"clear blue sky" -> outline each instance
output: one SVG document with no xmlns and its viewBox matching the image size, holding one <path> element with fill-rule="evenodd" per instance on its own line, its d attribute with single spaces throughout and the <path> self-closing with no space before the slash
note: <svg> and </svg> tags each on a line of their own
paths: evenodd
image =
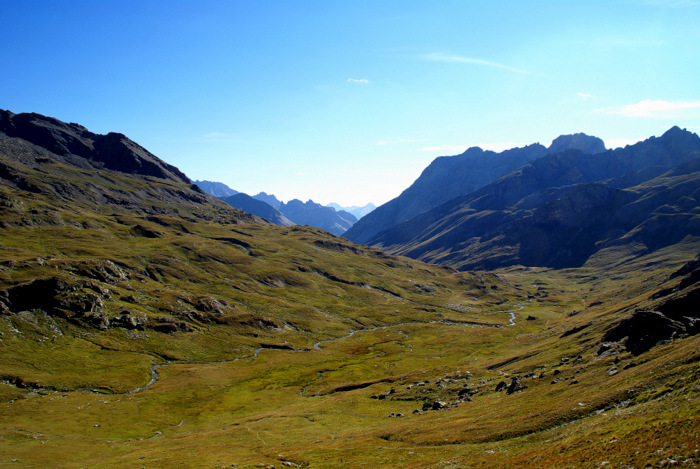
<svg viewBox="0 0 700 469">
<path fill-rule="evenodd" d="M 285 201 L 293 198 L 345 205 L 386 202 L 404 190 L 436 156 L 458 154 L 470 146 L 501 149 L 537 142 L 547 145 L 559 134 L 583 132 L 603 138 L 610 148 L 660 134 L 675 124 L 697 133 L 700 128 L 700 0 L 522 1 L 294 1 L 233 0 L 227 1 L 0 0 L 0 107 L 15 112 L 35 112 L 82 124 L 97 133 L 122 132 L 194 179 L 217 180 L 251 195 L 264 190 Z"/>
</svg>

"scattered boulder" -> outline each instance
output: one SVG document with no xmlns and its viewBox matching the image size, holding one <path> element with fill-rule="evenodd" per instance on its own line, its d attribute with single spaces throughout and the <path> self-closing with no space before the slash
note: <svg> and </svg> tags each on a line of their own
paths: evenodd
<svg viewBox="0 0 700 469">
<path fill-rule="evenodd" d="M 446 406 L 447 408 L 447 404 L 446 402 L 437 400 L 432 403 L 432 410 L 440 410 L 445 408 Z"/>
<path fill-rule="evenodd" d="M 466 386 L 464 387 L 458 391 L 458 396 L 461 398 L 465 398 L 469 399 L 471 395 L 477 394 L 475 393 L 477 392 L 467 386 Z"/>
<path fill-rule="evenodd" d="M 509 395 L 527 388 L 527 386 L 523 385 L 520 383 L 518 378 L 513 378 L 510 385 L 509 385 L 507 391 L 506 389 L 506 394 Z"/>
<path fill-rule="evenodd" d="M 507 383 L 504 381 L 500 381 L 497 385 L 495 391 L 498 392 L 499 392 L 507 388 Z"/>
<path fill-rule="evenodd" d="M 396 393 L 396 389 L 392 388 L 381 394 L 369 396 L 372 398 L 375 399 L 383 400 L 387 398 L 389 396 Z"/>
</svg>

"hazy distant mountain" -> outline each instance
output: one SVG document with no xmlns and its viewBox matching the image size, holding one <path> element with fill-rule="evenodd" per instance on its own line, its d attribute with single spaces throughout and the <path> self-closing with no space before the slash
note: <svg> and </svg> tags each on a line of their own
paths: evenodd
<svg viewBox="0 0 700 469">
<path fill-rule="evenodd" d="M 274 195 L 265 193 L 266 192 L 261 192 L 256 195 L 252 197 L 256 199 L 262 201 L 275 208 L 279 210 L 283 202 L 277 199 Z"/>
<path fill-rule="evenodd" d="M 376 207 L 373 203 L 369 203 L 364 206 L 359 206 L 343 207 L 336 203 L 331 203 L 326 206 L 334 208 L 337 211 L 344 211 L 350 213 L 355 216 L 358 220 L 374 210 Z"/>
<path fill-rule="evenodd" d="M 264 202 L 256 199 L 244 193 L 238 193 L 231 196 L 220 198 L 225 202 L 234 207 L 245 212 L 261 217 L 277 225 L 284 226 L 291 226 L 295 224 L 286 217 L 275 208 Z"/>
<path fill-rule="evenodd" d="M 541 157 L 467 195 L 456 198 L 383 231 L 369 240 L 368 244 L 382 247 L 391 252 L 427 261 L 445 264 L 461 269 L 487 269 L 516 264 L 559 268 L 581 266 L 595 253 L 612 246 L 626 245 L 641 252 L 647 252 L 679 242 L 686 236 L 700 236 L 700 137 L 675 126 L 659 138 L 652 138 L 628 147 L 589 156 L 574 149 Z"/>
<path fill-rule="evenodd" d="M 340 236 L 357 221 L 356 217 L 348 212 L 342 211 L 337 211 L 330 207 L 325 207 L 310 200 L 304 203 L 296 198 L 280 206 L 280 211 L 289 219 L 300 225 L 308 225 L 324 229 L 336 235 Z"/>
<path fill-rule="evenodd" d="M 448 157 L 438 157 L 427 167 L 416 181 L 398 197 L 381 206 L 363 218 L 344 234 L 346 238 L 359 243 L 366 243 L 378 233 L 388 228 L 456 197 L 468 194 L 523 165 L 552 152 L 575 148 L 591 154 L 606 150 L 600 138 L 579 134 L 559 136 L 548 149 L 537 143 L 521 148 L 515 148 L 498 153 L 475 147 L 470 148 L 460 155 Z"/>
<path fill-rule="evenodd" d="M 338 211 L 330 207 L 325 207 L 310 200 L 305 203 L 295 199 L 286 204 L 280 201 L 273 195 L 262 192 L 253 197 L 238 192 L 221 183 L 205 181 L 197 181 L 197 185 L 204 191 L 212 195 L 226 191 L 234 192 L 230 195 L 217 196 L 232 206 L 251 214 L 264 218 L 272 223 L 283 226 L 300 225 L 307 225 L 324 229 L 338 236 L 342 234 L 358 220 L 353 214 L 343 211 Z"/>
<path fill-rule="evenodd" d="M 194 181 L 194 185 L 195 184 L 205 192 L 216 197 L 221 198 L 232 196 L 238 194 L 239 192 L 230 188 L 226 185 L 222 183 L 218 182 L 206 181 Z"/>
</svg>

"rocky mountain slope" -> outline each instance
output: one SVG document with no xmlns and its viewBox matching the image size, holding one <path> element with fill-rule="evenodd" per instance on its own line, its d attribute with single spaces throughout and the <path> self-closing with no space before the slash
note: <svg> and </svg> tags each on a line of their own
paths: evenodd
<svg viewBox="0 0 700 469">
<path fill-rule="evenodd" d="M 67 124 L 53 118 L 35 114 L 14 114 L 9 111 L 0 110 L 0 130 L 6 137 L 18 139 L 41 148 L 50 153 L 54 161 L 76 166 L 85 169 L 107 169 L 129 174 L 135 174 L 160 178 L 175 182 L 190 183 L 189 179 L 175 167 L 164 162 L 122 134 L 114 133 L 99 135 L 92 133 L 82 126 L 73 123 Z M 19 150 L 9 152 L 6 147 L 5 152 L 22 162 L 27 156 Z"/>
<path fill-rule="evenodd" d="M 580 133 L 578 134 L 561 136 L 554 140 L 549 148 L 536 144 L 504 151 L 499 153 L 483 150 L 477 147 L 470 148 L 460 155 L 437 158 L 426 168 L 418 179 L 398 197 L 379 207 L 352 227 L 343 236 L 357 243 L 368 243 L 378 233 L 456 197 L 468 194 L 529 162 L 545 155 L 570 149 L 577 149 L 588 154 L 595 154 L 605 150 L 602 140 Z"/>
<path fill-rule="evenodd" d="M 470 194 L 450 201 L 381 233 L 368 242 L 394 252 L 463 269 L 486 269 L 517 264 L 560 268 L 581 266 L 595 253 L 607 247 L 620 244 L 633 245 L 643 253 L 678 242 L 686 236 L 700 236 L 700 175 L 699 171 L 700 137 L 675 127 L 663 135 L 632 146 L 595 155 L 587 155 L 572 150 L 540 158 Z"/>
</svg>

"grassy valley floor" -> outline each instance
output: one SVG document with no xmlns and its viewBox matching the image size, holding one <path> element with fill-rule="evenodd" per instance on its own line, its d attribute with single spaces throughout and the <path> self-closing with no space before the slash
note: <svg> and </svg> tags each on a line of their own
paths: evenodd
<svg viewBox="0 0 700 469">
<path fill-rule="evenodd" d="M 124 332 L 55 340 L 51 344 L 57 354 L 84 354 L 93 368 L 113 375 L 123 369 L 118 386 L 106 386 L 98 392 L 21 388 L 12 383 L 1 384 L 0 465 L 7 467 L 492 467 L 693 467 L 699 465 L 700 439 L 700 336 L 663 342 L 636 356 L 618 345 L 601 352 L 601 335 L 632 305 L 643 303 L 649 295 L 637 280 L 642 277 L 651 285 L 665 285 L 683 257 L 659 252 L 658 258 L 672 259 L 660 267 L 653 256 L 640 258 L 632 265 L 621 265 L 601 277 L 595 265 L 568 271 L 510 269 L 499 273 L 522 297 L 496 307 L 468 307 L 470 320 L 490 325 L 471 324 L 451 318 L 410 321 L 375 327 L 293 349 L 239 347 L 238 356 L 214 363 L 170 360 L 134 351 L 110 350 L 108 342 Z M 6 341 L 18 323 L 4 320 L 1 330 Z M 156 380 L 144 389 L 151 377 L 148 367 L 158 363 Z M 131 340 L 145 341 L 150 332 Z M 175 341 L 187 331 L 168 336 Z"/>
</svg>

